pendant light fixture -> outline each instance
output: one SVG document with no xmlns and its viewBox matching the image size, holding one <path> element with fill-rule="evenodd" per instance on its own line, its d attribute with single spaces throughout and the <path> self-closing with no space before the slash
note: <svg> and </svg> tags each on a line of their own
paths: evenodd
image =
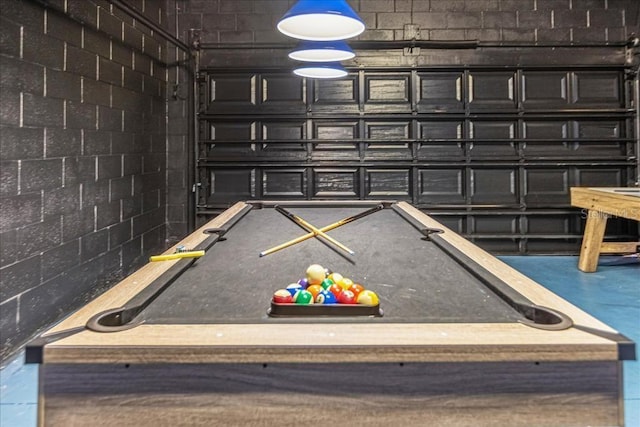
<svg viewBox="0 0 640 427">
<path fill-rule="evenodd" d="M 322 41 L 342 40 L 357 36 L 363 32 L 365 28 L 364 23 L 356 13 L 349 5 L 346 0 L 299 0 L 281 19 L 277 25 L 278 30 L 287 36 L 303 40 Z"/>
<path fill-rule="evenodd" d="M 334 62 L 328 63 L 311 63 L 302 65 L 292 71 L 297 75 L 303 77 L 324 79 L 329 78 L 338 78 L 346 76 L 348 73 L 340 63 Z"/>
<path fill-rule="evenodd" d="M 346 42 L 342 41 L 331 41 L 325 42 L 309 41 L 305 41 L 301 43 L 292 51 L 287 55 L 292 59 L 300 61 L 317 62 L 327 62 L 348 60 L 354 58 L 355 54 Z"/>
</svg>

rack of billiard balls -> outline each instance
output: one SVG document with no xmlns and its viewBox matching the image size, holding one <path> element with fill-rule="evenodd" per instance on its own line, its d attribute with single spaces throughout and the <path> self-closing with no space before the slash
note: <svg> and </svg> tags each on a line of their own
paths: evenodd
<svg viewBox="0 0 640 427">
<path fill-rule="evenodd" d="M 306 269 L 305 277 L 281 289 L 276 290 L 272 296 L 271 307 L 268 312 L 270 316 L 324 315 L 328 316 L 339 315 L 346 315 L 383 316 L 379 304 L 379 299 L 376 293 L 370 290 L 337 272 L 332 272 L 317 264 L 313 264 Z"/>
</svg>

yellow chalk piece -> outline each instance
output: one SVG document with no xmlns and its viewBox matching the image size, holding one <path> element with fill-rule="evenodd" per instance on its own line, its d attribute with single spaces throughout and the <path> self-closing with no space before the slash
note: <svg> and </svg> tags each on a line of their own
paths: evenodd
<svg viewBox="0 0 640 427">
<path fill-rule="evenodd" d="M 172 260 L 184 258 L 197 258 L 202 256 L 206 253 L 203 249 L 198 251 L 189 251 L 173 253 L 174 254 L 151 256 L 149 260 L 152 262 Z"/>
</svg>

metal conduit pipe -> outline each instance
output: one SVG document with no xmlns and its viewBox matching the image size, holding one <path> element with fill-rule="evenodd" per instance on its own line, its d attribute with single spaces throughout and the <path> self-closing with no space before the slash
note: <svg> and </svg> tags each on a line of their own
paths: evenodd
<svg viewBox="0 0 640 427">
<path fill-rule="evenodd" d="M 413 48 L 436 49 L 467 49 L 490 48 L 597 48 L 610 47 L 615 48 L 623 47 L 628 45 L 628 41 L 600 43 L 524 43 L 484 42 L 477 40 L 459 40 L 443 41 L 421 40 L 372 41 L 362 41 L 356 40 L 348 43 L 352 48 L 358 50 L 379 50 Z M 205 43 L 200 44 L 200 49 L 290 49 L 295 47 L 296 43 L 281 42 L 283 43 Z"/>
<path fill-rule="evenodd" d="M 628 41 L 627 48 L 627 65 L 634 68 L 629 72 L 633 77 L 632 89 L 633 103 L 633 110 L 635 115 L 633 128 L 635 143 L 635 150 L 634 154 L 636 163 L 636 172 L 634 184 L 636 186 L 640 186 L 640 38 L 632 34 Z"/>
<path fill-rule="evenodd" d="M 634 94 L 635 114 L 634 127 L 636 147 L 635 149 L 636 163 L 636 170 L 635 185 L 640 187 L 640 66 L 636 70 L 634 78 Z"/>
</svg>

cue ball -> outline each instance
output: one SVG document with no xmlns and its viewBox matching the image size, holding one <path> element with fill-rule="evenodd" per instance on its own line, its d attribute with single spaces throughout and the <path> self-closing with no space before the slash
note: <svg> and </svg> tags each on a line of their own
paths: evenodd
<svg viewBox="0 0 640 427">
<path fill-rule="evenodd" d="M 337 300 L 334 294 L 328 290 L 322 290 L 316 297 L 315 302 L 319 304 L 333 304 L 337 303 Z"/>
<path fill-rule="evenodd" d="M 376 293 L 372 291 L 368 290 L 363 290 L 357 297 L 357 303 L 365 305 L 374 306 L 379 304 L 379 299 Z"/>
<path fill-rule="evenodd" d="M 279 289 L 274 293 L 273 298 L 273 302 L 282 304 L 285 303 L 291 303 L 293 302 L 293 298 L 290 292 L 286 289 Z"/>
<path fill-rule="evenodd" d="M 306 276 L 309 285 L 321 284 L 325 277 L 325 270 L 322 266 L 317 264 L 313 264 L 308 267 L 306 271 Z"/>
</svg>

